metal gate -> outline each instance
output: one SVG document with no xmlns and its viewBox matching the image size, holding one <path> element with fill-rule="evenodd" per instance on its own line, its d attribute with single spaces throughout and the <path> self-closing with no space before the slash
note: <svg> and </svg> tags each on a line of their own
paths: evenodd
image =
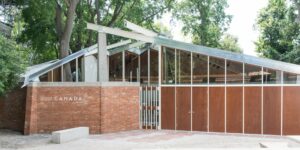
<svg viewBox="0 0 300 150">
<path fill-rule="evenodd" d="M 159 106 L 159 90 L 158 86 L 141 86 L 140 89 L 140 128 L 143 129 L 158 129 L 159 125 L 159 117 L 160 113 Z"/>
</svg>

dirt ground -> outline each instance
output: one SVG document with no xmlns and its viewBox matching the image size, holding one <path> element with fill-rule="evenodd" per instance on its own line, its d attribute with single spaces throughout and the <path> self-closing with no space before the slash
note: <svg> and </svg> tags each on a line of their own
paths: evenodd
<svg viewBox="0 0 300 150">
<path fill-rule="evenodd" d="M 130 150 L 155 149 L 187 149 L 210 148 L 260 148 L 259 142 L 287 142 L 289 147 L 300 148 L 300 143 L 287 137 L 273 136 L 247 135 L 231 134 L 205 133 L 201 132 L 173 131 L 146 131 L 142 130 L 96 135 L 90 135 L 89 138 L 77 140 L 62 144 L 55 144 L 51 143 L 51 135 L 47 134 L 42 134 L 27 136 L 21 135 L 20 133 L 4 130 L 0 130 L 0 149 L 13 149 L 36 150 L 87 150 L 91 149 L 104 150 L 121 150 L 119 149 Z"/>
</svg>

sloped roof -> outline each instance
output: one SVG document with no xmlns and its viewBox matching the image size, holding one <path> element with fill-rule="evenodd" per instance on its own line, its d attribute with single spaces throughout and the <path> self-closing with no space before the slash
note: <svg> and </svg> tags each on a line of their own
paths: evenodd
<svg viewBox="0 0 300 150">
<path fill-rule="evenodd" d="M 97 53 L 97 48 L 98 48 L 97 44 L 96 44 L 89 47 L 76 52 L 62 59 L 58 60 L 54 60 L 40 64 L 32 66 L 27 68 L 25 73 L 22 75 L 23 79 L 24 82 L 23 87 L 27 85 L 30 81 L 32 81 L 36 78 L 48 72 L 74 60 L 79 57 L 84 56 L 93 55 Z M 141 49 L 137 48 L 138 47 L 146 43 L 144 42 L 139 41 L 141 42 L 132 43 L 128 41 L 121 41 L 121 42 L 107 46 L 108 50 L 109 50 L 107 55 L 112 55 L 125 50 L 129 51 L 138 55 L 140 55 L 142 51 L 143 52 L 145 48 Z"/>
<path fill-rule="evenodd" d="M 115 35 L 131 39 L 137 40 L 139 42 L 133 43 L 124 41 L 122 42 L 124 45 L 116 43 L 115 46 L 107 46 L 108 49 L 111 49 L 108 55 L 113 54 L 120 52 L 124 50 L 128 50 L 137 54 L 142 54 L 140 53 L 146 49 L 138 49 L 135 47 L 139 47 L 144 44 L 149 43 L 155 46 L 164 46 L 192 52 L 201 54 L 225 59 L 264 67 L 276 70 L 298 74 L 300 74 L 300 65 L 293 64 L 274 60 L 247 55 L 223 50 L 215 48 L 205 47 L 206 46 L 196 45 L 174 40 L 164 37 L 160 36 L 134 24 L 127 21 L 125 25 L 134 32 L 125 31 L 115 28 L 106 27 L 98 25 L 88 23 L 88 29 Z M 33 67 L 26 72 L 24 76 L 24 86 L 26 85 L 35 78 L 50 71 L 79 57 L 85 55 L 91 55 L 97 53 L 97 45 L 93 45 L 93 46 L 83 49 L 64 58 L 60 60 L 53 61 Z"/>
<path fill-rule="evenodd" d="M 249 64 L 260 66 L 272 69 L 279 70 L 292 73 L 300 74 L 300 65 L 293 64 L 280 61 L 252 56 L 244 54 L 237 53 L 223 50 L 215 48 L 213 48 L 197 45 L 187 43 L 161 37 L 156 37 L 154 41 L 155 44 L 162 45 L 167 47 L 174 48 L 187 51 L 191 51 L 192 52 L 201 54 L 225 59 L 239 62 Z"/>
</svg>

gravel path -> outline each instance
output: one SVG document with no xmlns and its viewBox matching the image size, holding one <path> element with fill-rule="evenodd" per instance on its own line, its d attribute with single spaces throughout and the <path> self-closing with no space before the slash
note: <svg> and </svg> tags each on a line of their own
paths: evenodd
<svg viewBox="0 0 300 150">
<path fill-rule="evenodd" d="M 4 130 L 0 129 L 0 149 L 14 149 L 30 147 L 30 148 L 47 144 L 51 143 L 50 142 L 50 135 L 48 134 L 43 134 L 27 136 L 22 135 L 21 133 L 8 130 Z"/>
<path fill-rule="evenodd" d="M 95 150 L 93 149 L 102 150 L 125 150 L 166 149 L 187 149 L 210 148 L 260 148 L 259 142 L 287 142 L 289 147 L 293 147 L 300 148 L 300 143 L 286 137 L 274 136 L 246 135 L 232 134 L 205 133 L 201 132 L 171 131 L 145 131 L 141 130 L 97 135 L 91 135 L 87 138 L 62 144 L 54 144 L 50 142 L 50 135 L 45 134 L 41 135 L 24 136 L 18 133 L 9 131 L 0 131 L 0 148 L 11 149 L 34 150 Z"/>
</svg>

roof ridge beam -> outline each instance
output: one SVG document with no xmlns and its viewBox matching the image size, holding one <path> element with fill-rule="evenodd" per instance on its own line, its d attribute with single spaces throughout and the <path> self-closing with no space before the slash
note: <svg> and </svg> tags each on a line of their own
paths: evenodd
<svg viewBox="0 0 300 150">
<path fill-rule="evenodd" d="M 131 39 L 135 39 L 135 40 L 147 42 L 152 43 L 154 42 L 154 37 L 152 37 L 137 33 L 126 31 L 116 28 L 112 28 L 99 25 L 91 23 L 87 23 L 87 29 L 93 30 L 98 32 L 102 32 L 105 33 L 119 36 Z"/>
<path fill-rule="evenodd" d="M 129 39 L 130 40 L 121 41 L 107 46 L 108 51 L 110 49 L 112 49 L 122 46 L 129 44 L 133 41 Z M 85 54 L 85 56 L 87 56 L 95 54 L 99 51 L 96 49 L 98 45 L 96 44 L 92 46 L 91 47 L 91 48 L 88 53 Z"/>
</svg>

